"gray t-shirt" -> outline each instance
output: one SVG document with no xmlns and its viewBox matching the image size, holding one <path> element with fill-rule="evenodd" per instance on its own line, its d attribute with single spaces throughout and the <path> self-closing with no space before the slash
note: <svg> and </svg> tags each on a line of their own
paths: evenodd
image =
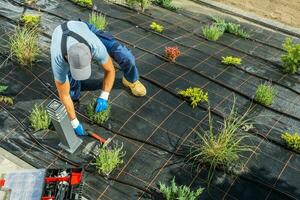
<svg viewBox="0 0 300 200">
<path fill-rule="evenodd" d="M 68 79 L 69 65 L 63 58 L 61 51 L 61 47 L 62 31 L 61 26 L 57 26 L 52 34 L 51 49 L 51 60 L 52 70 L 54 75 L 54 79 L 63 83 Z M 93 58 L 94 58 L 101 64 L 107 63 L 109 56 L 105 47 L 101 41 L 94 33 L 90 31 L 88 27 L 84 22 L 76 21 L 68 21 L 68 28 L 74 32 L 82 36 L 89 44 L 91 48 Z M 70 36 L 67 39 L 67 49 L 72 45 L 78 43 L 78 41 Z"/>
</svg>

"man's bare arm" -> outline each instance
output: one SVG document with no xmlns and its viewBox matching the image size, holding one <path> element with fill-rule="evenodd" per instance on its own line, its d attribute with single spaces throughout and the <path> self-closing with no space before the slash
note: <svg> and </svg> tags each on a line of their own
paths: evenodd
<svg viewBox="0 0 300 200">
<path fill-rule="evenodd" d="M 113 86 L 115 78 L 115 69 L 113 65 L 112 58 L 111 60 L 110 56 L 107 62 L 108 63 L 103 64 L 102 66 L 104 70 L 104 79 L 103 83 L 102 90 L 109 93 L 111 90 Z"/>
<path fill-rule="evenodd" d="M 61 100 L 65 107 L 69 118 L 71 120 L 75 119 L 76 117 L 74 106 L 73 102 L 70 95 L 70 85 L 69 81 L 65 81 L 65 83 L 61 83 L 60 81 L 55 81 L 56 86 L 58 91 L 60 100 Z"/>
</svg>

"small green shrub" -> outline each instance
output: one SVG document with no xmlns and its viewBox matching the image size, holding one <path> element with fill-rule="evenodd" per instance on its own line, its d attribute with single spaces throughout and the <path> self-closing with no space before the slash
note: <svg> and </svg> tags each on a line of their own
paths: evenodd
<svg viewBox="0 0 300 200">
<path fill-rule="evenodd" d="M 154 2 L 155 4 L 164 8 L 172 11 L 176 11 L 178 8 L 173 5 L 172 6 L 172 1 L 174 0 L 155 0 Z"/>
<path fill-rule="evenodd" d="M 194 200 L 198 199 L 202 192 L 203 192 L 204 188 L 200 188 L 195 191 L 191 191 L 189 187 L 185 186 L 177 186 L 175 182 L 175 176 L 172 180 L 171 184 L 170 186 L 166 186 L 166 185 L 160 182 L 159 185 L 160 192 L 162 193 L 165 200 Z"/>
<path fill-rule="evenodd" d="M 3 103 L 9 105 L 13 105 L 14 103 L 12 98 L 10 97 L 5 96 L 1 95 L 0 96 L 0 103 Z M 2 93 L 6 91 L 8 87 L 8 86 L 0 84 L 0 93 Z"/>
<path fill-rule="evenodd" d="M 222 61 L 220 61 L 224 64 L 229 65 L 240 65 L 242 60 L 241 59 L 241 58 L 230 56 L 225 56 L 227 57 L 222 57 Z"/>
<path fill-rule="evenodd" d="M 213 25 L 217 26 L 218 28 L 224 32 L 228 32 L 235 35 L 239 36 L 243 38 L 248 38 L 250 37 L 248 33 L 245 30 L 241 29 L 240 24 L 233 23 L 231 22 L 227 22 L 223 19 L 219 17 L 212 17 L 213 21 L 214 21 Z"/>
<path fill-rule="evenodd" d="M 241 30 L 240 24 L 237 24 L 229 22 L 227 25 L 227 27 L 226 31 L 235 35 L 239 36 L 243 38 L 249 38 L 249 34 L 245 31 L 242 28 Z"/>
<path fill-rule="evenodd" d="M 208 176 L 209 182 L 211 181 L 215 170 L 218 166 L 224 169 L 229 169 L 236 166 L 240 163 L 239 159 L 240 159 L 242 153 L 249 152 L 253 151 L 251 146 L 247 146 L 242 143 L 245 139 L 250 137 L 242 128 L 250 124 L 251 120 L 246 118 L 249 114 L 250 110 L 249 108 L 242 116 L 238 116 L 236 107 L 235 106 L 235 99 L 234 103 L 228 116 L 223 119 L 222 127 L 218 130 L 214 130 L 213 123 L 211 116 L 211 111 L 209 111 L 209 131 L 202 133 L 197 133 L 197 141 L 192 145 L 190 149 L 190 153 L 187 155 L 187 159 L 195 164 L 199 167 L 205 164 L 209 167 L 209 171 Z"/>
<path fill-rule="evenodd" d="M 281 57 L 281 62 L 283 66 L 283 70 L 288 73 L 293 74 L 297 73 L 299 71 L 300 65 L 300 44 L 294 44 L 292 39 L 290 38 L 286 38 L 285 43 L 284 41 L 283 47 L 286 52 L 286 54 L 283 54 Z"/>
<path fill-rule="evenodd" d="M 123 145 L 119 146 L 117 144 L 113 149 L 109 149 L 107 146 L 107 144 L 105 144 L 100 147 L 98 155 L 96 156 L 96 160 L 94 164 L 92 165 L 95 165 L 98 172 L 98 173 L 103 174 L 104 174 L 107 176 L 109 176 L 112 171 L 119 165 L 123 163 L 123 159 L 121 159 L 125 156 L 125 152 L 122 152 L 123 149 Z"/>
<path fill-rule="evenodd" d="M 51 122 L 51 120 L 46 110 L 40 104 L 40 106 L 36 104 L 33 109 L 30 115 L 30 120 L 32 128 L 33 126 L 34 131 L 43 130 L 48 128 Z"/>
<path fill-rule="evenodd" d="M 223 31 L 219 29 L 220 28 L 214 25 L 210 25 L 212 26 L 206 26 L 202 28 L 202 32 L 204 37 L 209 40 L 212 41 L 216 41 L 223 35 Z"/>
<path fill-rule="evenodd" d="M 159 33 L 162 33 L 164 29 L 164 27 L 163 26 L 156 23 L 157 22 L 153 22 L 150 24 L 150 28 L 155 31 Z"/>
<path fill-rule="evenodd" d="M 91 8 L 93 5 L 93 0 L 74 0 L 75 3 L 79 5 Z"/>
<path fill-rule="evenodd" d="M 24 14 L 23 16 L 22 14 L 21 21 L 21 22 L 25 24 L 26 26 L 33 27 L 37 26 L 40 22 L 41 18 L 42 17 L 38 15 Z"/>
<path fill-rule="evenodd" d="M 182 90 L 177 93 L 182 96 L 188 100 L 193 108 L 195 108 L 199 103 L 204 102 L 208 102 L 208 93 L 203 91 L 201 88 L 194 87 L 190 87 L 185 90 Z"/>
<path fill-rule="evenodd" d="M 258 85 L 255 96 L 255 100 L 262 104 L 267 106 L 272 104 L 275 97 L 277 93 L 276 89 L 272 86 L 270 82 L 265 82 L 265 83 Z"/>
<path fill-rule="evenodd" d="M 295 150 L 300 151 L 300 137 L 298 133 L 294 133 L 293 135 L 287 132 L 285 132 L 285 133 L 281 135 L 281 137 L 285 142 L 288 146 Z"/>
<path fill-rule="evenodd" d="M 97 12 L 92 12 L 92 13 L 89 17 L 89 23 L 93 24 L 96 28 L 101 30 L 105 30 L 106 26 L 107 26 L 106 17 L 104 15 L 96 13 Z"/>
<path fill-rule="evenodd" d="M 22 27 L 24 28 L 17 28 L 15 33 L 11 36 L 9 41 L 11 54 L 16 57 L 16 58 L 21 65 L 23 65 L 27 66 L 32 64 L 36 59 L 39 53 L 38 34 L 36 30 L 34 29 L 30 29 L 26 27 Z"/>
<path fill-rule="evenodd" d="M 89 104 L 88 103 L 87 110 L 87 114 L 91 121 L 96 124 L 101 125 L 107 121 L 109 119 L 110 115 L 110 110 L 111 110 L 110 106 L 105 110 L 101 112 L 95 113 L 96 99 Z"/>
<path fill-rule="evenodd" d="M 125 1 L 129 7 L 134 8 L 138 6 L 139 8 L 140 6 L 141 11 L 144 12 L 146 8 L 147 9 L 151 4 L 151 1 L 149 0 L 125 0 Z"/>
<path fill-rule="evenodd" d="M 227 22 L 223 19 L 219 17 L 212 17 L 213 21 L 214 21 L 213 25 L 217 26 L 222 32 L 225 32 L 227 28 Z"/>
</svg>

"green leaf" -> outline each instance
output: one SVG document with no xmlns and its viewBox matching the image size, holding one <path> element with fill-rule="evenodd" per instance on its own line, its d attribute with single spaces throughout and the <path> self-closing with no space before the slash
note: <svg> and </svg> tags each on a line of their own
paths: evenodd
<svg viewBox="0 0 300 200">
<path fill-rule="evenodd" d="M 0 93 L 1 93 L 7 90 L 8 86 L 0 84 Z"/>
</svg>

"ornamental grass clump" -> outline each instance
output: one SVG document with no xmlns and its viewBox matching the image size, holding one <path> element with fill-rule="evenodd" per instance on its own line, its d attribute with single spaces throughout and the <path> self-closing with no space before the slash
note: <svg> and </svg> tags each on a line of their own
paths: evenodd
<svg viewBox="0 0 300 200">
<path fill-rule="evenodd" d="M 240 24 L 237 24 L 229 22 L 230 23 L 227 23 L 226 33 L 227 32 L 228 32 L 241 37 L 244 38 L 249 38 L 249 35 L 245 30 L 241 29 Z"/>
<path fill-rule="evenodd" d="M 39 53 L 38 34 L 36 29 L 32 29 L 25 27 L 22 28 L 18 27 L 15 33 L 10 37 L 9 41 L 11 54 L 16 58 L 21 65 L 28 66 L 32 64 L 36 59 Z"/>
<path fill-rule="evenodd" d="M 291 134 L 287 132 L 286 132 L 282 134 L 281 137 L 289 147 L 297 151 L 300 151 L 300 137 L 298 133 Z"/>
<path fill-rule="evenodd" d="M 125 0 L 125 1 L 128 6 L 132 8 L 139 7 L 141 11 L 142 12 L 146 11 L 144 10 L 146 9 L 151 5 L 151 1 L 149 0 Z"/>
<path fill-rule="evenodd" d="M 164 27 L 163 26 L 156 23 L 157 22 L 153 22 L 150 24 L 150 28 L 155 31 L 159 33 L 162 33 L 164 29 Z"/>
<path fill-rule="evenodd" d="M 95 163 L 92 164 L 95 165 L 95 166 L 99 174 L 103 174 L 107 176 L 109 176 L 114 169 L 119 165 L 123 163 L 123 157 L 125 156 L 125 152 L 123 152 L 123 144 L 120 146 L 119 147 L 117 143 L 113 149 L 109 149 L 107 146 L 107 144 L 105 144 L 100 147 L 98 155 L 96 157 Z"/>
<path fill-rule="evenodd" d="M 212 17 L 213 21 L 214 21 L 213 25 L 217 26 L 218 28 L 224 32 L 226 32 L 239 36 L 243 38 L 248 38 L 250 37 L 248 33 L 240 27 L 240 24 L 233 23 L 231 22 L 227 22 L 223 19 L 219 17 Z"/>
<path fill-rule="evenodd" d="M 216 41 L 223 35 L 223 31 L 220 29 L 218 28 L 220 27 L 213 25 L 209 25 L 211 26 L 206 26 L 202 28 L 202 32 L 204 37 L 209 40 L 212 41 Z"/>
<path fill-rule="evenodd" d="M 182 90 L 177 93 L 187 99 L 187 101 L 189 101 L 192 107 L 193 108 L 194 108 L 200 104 L 202 102 L 208 102 L 208 93 L 204 91 L 200 88 L 195 87 L 191 87 L 184 90 Z"/>
<path fill-rule="evenodd" d="M 42 105 L 38 105 L 36 104 L 33 109 L 30 115 L 30 121 L 31 125 L 35 132 L 36 131 L 41 130 L 48 129 L 49 126 L 51 122 L 51 120 L 47 112 Z"/>
<path fill-rule="evenodd" d="M 13 105 L 14 103 L 12 98 L 7 96 L 1 95 L 0 96 L 0 103 L 2 103 L 8 105 Z M 8 87 L 8 86 L 0 84 L 0 94 L 6 91 Z"/>
<path fill-rule="evenodd" d="M 286 53 L 281 56 L 281 61 L 283 68 L 284 71 L 291 74 L 294 74 L 298 72 L 300 67 L 300 44 L 294 44 L 292 39 L 290 38 L 286 38 L 285 42 L 283 43 L 283 47 L 286 52 Z"/>
<path fill-rule="evenodd" d="M 191 190 L 189 187 L 185 186 L 177 186 L 175 182 L 175 176 L 172 180 L 171 184 L 170 186 L 166 186 L 166 185 L 160 182 L 159 185 L 159 189 L 162 194 L 164 199 L 167 200 L 197 200 L 202 193 L 204 189 L 205 188 L 200 188 L 195 191 L 191 191 Z"/>
<path fill-rule="evenodd" d="M 23 15 L 22 15 L 21 19 L 20 19 L 22 23 L 23 23 L 27 26 L 31 27 L 35 27 L 39 25 L 41 18 L 41 16 L 37 15 L 25 14 Z"/>
<path fill-rule="evenodd" d="M 224 64 L 229 65 L 240 65 L 242 60 L 241 59 L 241 58 L 230 56 L 225 56 L 227 57 L 222 57 L 222 61 L 220 61 Z"/>
<path fill-rule="evenodd" d="M 172 11 L 176 11 L 178 8 L 173 5 L 172 6 L 172 1 L 174 0 L 155 0 L 154 2 L 155 4 L 164 8 Z"/>
<path fill-rule="evenodd" d="M 267 106 L 272 104 L 275 97 L 277 93 L 277 90 L 274 88 L 270 82 L 265 82 L 265 83 L 258 85 L 255 96 L 255 100 L 260 103 Z"/>
<path fill-rule="evenodd" d="M 107 26 L 106 17 L 104 15 L 96 13 L 97 12 L 92 12 L 92 13 L 89 17 L 89 23 L 93 24 L 96 28 L 101 30 L 105 30 L 106 26 Z"/>
<path fill-rule="evenodd" d="M 96 113 L 95 110 L 96 103 L 96 99 L 94 99 L 89 105 L 88 103 L 87 110 L 87 114 L 91 121 L 96 124 L 101 125 L 103 124 L 109 119 L 110 115 L 110 110 L 111 110 L 110 106 L 105 110 L 101 112 Z"/>
<path fill-rule="evenodd" d="M 209 109 L 209 130 L 203 133 L 197 132 L 197 138 L 196 143 L 190 146 L 190 152 L 187 156 L 187 160 L 191 162 L 196 165 L 197 169 L 204 165 L 208 166 L 208 178 L 209 182 L 211 182 L 214 172 L 217 168 L 221 169 L 228 170 L 240 165 L 240 159 L 243 153 L 249 152 L 253 152 L 253 147 L 243 144 L 244 140 L 250 137 L 242 128 L 251 124 L 251 120 L 246 118 L 248 117 L 250 111 L 250 107 L 242 116 L 238 116 L 237 111 L 235 107 L 235 99 L 229 115 L 224 118 L 221 128 L 217 130 L 214 129 L 211 115 L 211 111 Z"/>
<path fill-rule="evenodd" d="M 165 55 L 170 61 L 175 62 L 176 58 L 180 56 L 181 53 L 178 47 L 165 47 Z"/>
<path fill-rule="evenodd" d="M 93 5 L 93 0 L 74 0 L 75 3 L 82 6 L 91 8 Z"/>
</svg>

